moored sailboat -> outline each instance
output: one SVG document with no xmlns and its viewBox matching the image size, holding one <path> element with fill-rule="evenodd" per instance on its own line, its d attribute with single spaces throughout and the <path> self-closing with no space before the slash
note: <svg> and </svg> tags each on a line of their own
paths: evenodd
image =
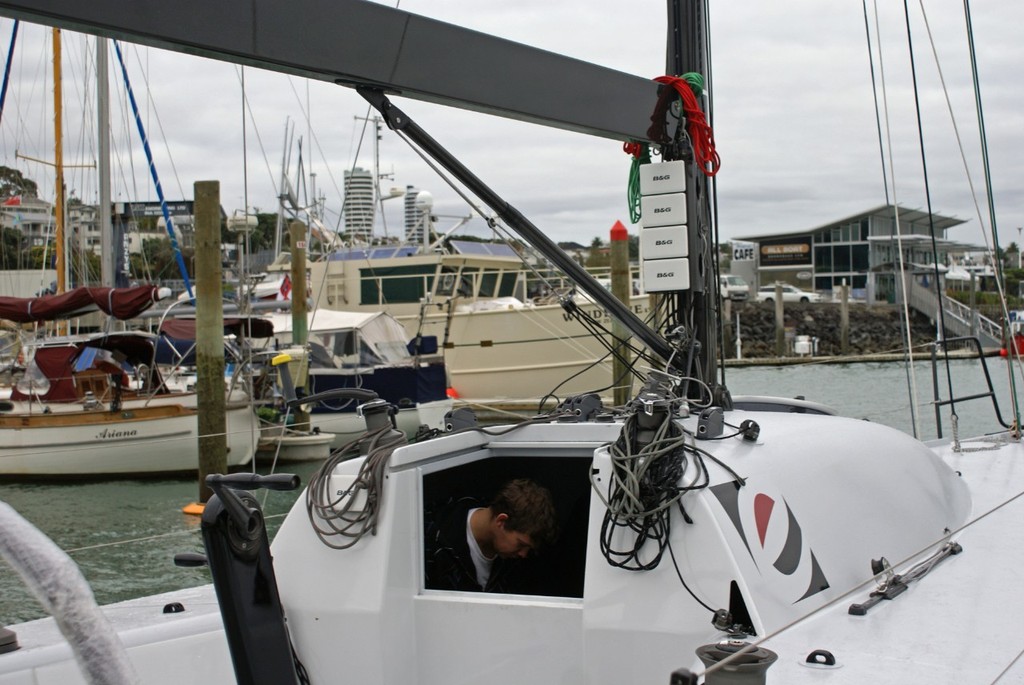
<svg viewBox="0 0 1024 685">
<path fill-rule="evenodd" d="M 155 363 L 156 337 L 136 331 L 49 339 L 37 345 L 22 377 L 13 389 L 10 400 L 0 402 L 0 478 L 40 478 L 130 476 L 194 472 L 198 466 L 197 394 L 167 389 Z M 233 389 L 227 397 L 226 410 L 229 466 L 238 467 L 247 464 L 253 457 L 259 427 L 247 393 Z"/>
</svg>

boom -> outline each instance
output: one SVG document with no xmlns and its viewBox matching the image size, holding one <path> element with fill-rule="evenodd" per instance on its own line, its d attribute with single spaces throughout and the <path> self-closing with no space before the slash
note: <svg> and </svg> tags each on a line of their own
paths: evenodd
<svg viewBox="0 0 1024 685">
<path fill-rule="evenodd" d="M 363 0 L 174 0 L 88 0 L 0 0 L 0 15 L 261 68 L 346 85 L 367 85 L 408 97 L 624 141 L 645 140 L 658 87 L 650 80 Z"/>
</svg>

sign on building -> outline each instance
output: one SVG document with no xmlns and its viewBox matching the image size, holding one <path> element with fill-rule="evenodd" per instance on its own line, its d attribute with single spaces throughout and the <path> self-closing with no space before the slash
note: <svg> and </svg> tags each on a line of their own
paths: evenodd
<svg viewBox="0 0 1024 685">
<path fill-rule="evenodd" d="M 759 247 L 761 267 L 788 267 L 811 266 L 813 262 L 811 249 L 812 243 L 811 236 L 802 236 L 773 239 L 761 241 Z"/>
<path fill-rule="evenodd" d="M 731 241 L 732 253 L 732 262 L 751 261 L 755 259 L 756 255 L 756 244 L 749 242 Z"/>
</svg>

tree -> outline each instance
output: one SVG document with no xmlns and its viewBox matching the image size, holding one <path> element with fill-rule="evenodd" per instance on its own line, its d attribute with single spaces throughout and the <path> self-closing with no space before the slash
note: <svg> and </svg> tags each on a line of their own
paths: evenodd
<svg viewBox="0 0 1024 685">
<path fill-rule="evenodd" d="M 20 230 L 9 228 L 0 228 L 0 269 L 9 270 L 20 268 L 21 257 L 20 253 L 21 247 L 22 234 Z"/>
<path fill-rule="evenodd" d="M 6 166 L 0 166 L 0 198 L 7 198 L 20 195 L 33 197 L 37 197 L 38 189 L 37 184 L 33 181 L 24 177 L 20 171 Z"/>
<path fill-rule="evenodd" d="M 132 273 L 144 279 L 170 279 L 181 278 L 175 253 L 168 238 L 161 237 L 143 239 L 141 256 L 134 253 L 131 257 L 132 267 Z M 193 250 L 183 249 L 182 254 L 187 267 L 192 267 Z M 189 268 L 190 275 L 194 269 Z"/>
</svg>

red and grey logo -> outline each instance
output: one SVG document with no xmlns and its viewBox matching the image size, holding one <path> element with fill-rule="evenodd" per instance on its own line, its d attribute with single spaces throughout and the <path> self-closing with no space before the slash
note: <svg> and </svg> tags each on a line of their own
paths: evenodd
<svg viewBox="0 0 1024 685">
<path fill-rule="evenodd" d="M 747 496 L 749 491 L 734 482 L 714 486 L 710 488 L 721 504 L 738 533 L 753 561 L 762 574 L 777 573 L 783 578 L 800 584 L 794 591 L 799 592 L 803 587 L 801 579 L 808 578 L 806 589 L 793 603 L 799 602 L 828 588 L 829 583 L 804 535 L 798 519 L 784 498 L 771 496 L 762 492 Z"/>
</svg>

